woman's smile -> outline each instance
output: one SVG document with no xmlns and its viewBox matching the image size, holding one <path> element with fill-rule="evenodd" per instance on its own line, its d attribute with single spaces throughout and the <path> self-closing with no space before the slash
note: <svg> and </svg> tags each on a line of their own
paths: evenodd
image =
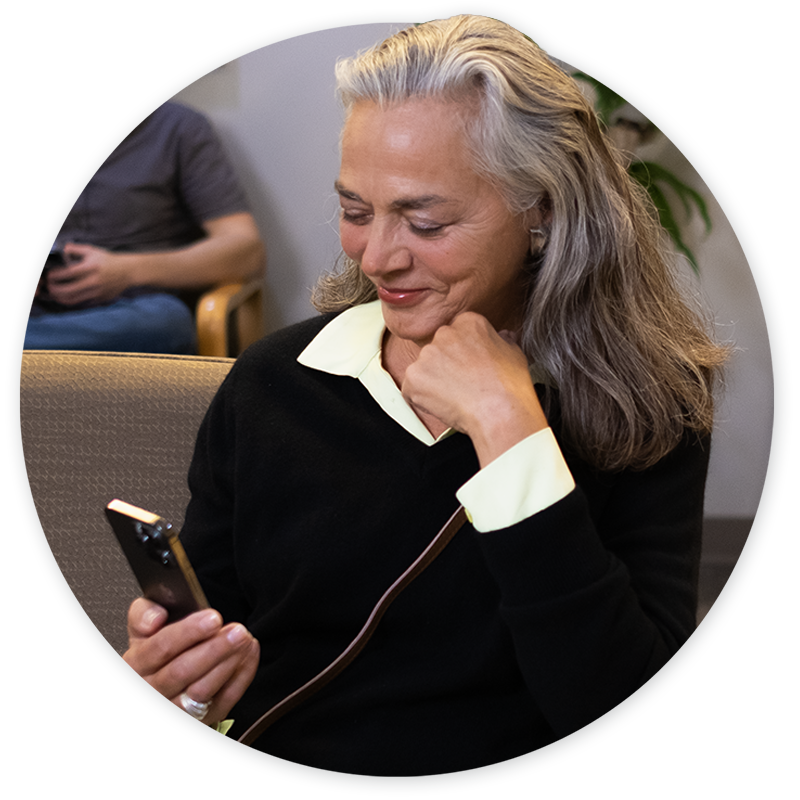
<svg viewBox="0 0 800 800">
<path fill-rule="evenodd" d="M 407 307 L 421 302 L 430 291 L 424 288 L 390 288 L 378 285 L 377 289 L 379 298 L 382 302 L 397 306 Z"/>
<path fill-rule="evenodd" d="M 346 123 L 342 141 L 342 164 L 336 186 L 341 202 L 340 235 L 344 251 L 376 286 L 389 333 L 420 346 L 430 341 L 438 328 L 451 323 L 461 312 L 474 311 L 486 317 L 496 327 L 507 327 L 519 318 L 525 298 L 523 268 L 530 243 L 526 215 L 511 212 L 497 189 L 474 171 L 464 127 L 473 109 L 467 102 L 450 102 L 437 99 L 415 99 L 384 107 L 369 101 L 356 102 Z"/>
</svg>

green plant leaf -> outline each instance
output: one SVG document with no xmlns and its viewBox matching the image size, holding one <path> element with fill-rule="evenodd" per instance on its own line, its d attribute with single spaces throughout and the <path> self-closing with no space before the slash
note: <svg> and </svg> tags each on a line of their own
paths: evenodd
<svg viewBox="0 0 800 800">
<path fill-rule="evenodd" d="M 663 182 L 671 188 L 682 202 L 685 212 L 690 217 L 695 209 L 704 221 L 706 232 L 711 230 L 712 224 L 706 203 L 702 195 L 680 180 L 672 173 L 660 165 L 650 161 L 633 161 L 629 168 L 629 173 L 646 188 L 653 182 Z"/>
<path fill-rule="evenodd" d="M 728 94 L 718 89 L 695 85 L 692 81 L 698 74 L 711 70 L 736 88 L 746 74 L 751 73 L 775 93 L 775 24 L 754 22 L 675 22 L 671 21 L 635 22 L 607 22 L 601 12 L 567 14 L 551 13 L 527 15 L 567 43 L 578 47 L 643 90 L 668 112 L 676 101 L 693 92 L 701 91 L 721 97 L 730 103 L 742 114 L 767 154 L 772 158 L 773 148 L 772 139 L 762 123 Z M 699 212 L 708 231 L 712 225 L 703 196 L 664 168 L 651 162 L 636 162 L 629 167 L 630 174 L 645 187 L 657 209 L 662 224 L 675 243 L 675 247 L 688 258 L 695 272 L 699 269 L 694 255 L 687 247 L 663 189 L 674 192 L 688 216 Z M 625 105 L 625 100 L 606 86 L 585 73 L 573 69 L 573 77 L 594 86 L 596 112 L 607 126 L 614 121 L 616 112 Z M 772 78 L 749 71 L 756 55 Z"/>
<path fill-rule="evenodd" d="M 676 221 L 665 195 L 653 181 L 642 184 L 650 196 L 657 211 L 660 223 L 672 239 L 677 250 L 687 258 L 694 272 L 699 275 L 699 266 L 693 253 L 684 242 L 679 226 Z"/>
</svg>

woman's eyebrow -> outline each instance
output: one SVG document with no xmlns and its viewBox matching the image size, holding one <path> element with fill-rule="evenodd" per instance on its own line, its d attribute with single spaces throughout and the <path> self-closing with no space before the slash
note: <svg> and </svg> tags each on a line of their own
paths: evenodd
<svg viewBox="0 0 800 800">
<path fill-rule="evenodd" d="M 400 198 L 392 202 L 390 207 L 394 210 L 420 210 L 443 204 L 449 202 L 447 198 L 439 195 L 432 194 L 416 197 Z M 358 202 L 366 202 L 357 193 L 347 189 L 337 180 L 334 185 L 335 190 L 341 197 Z"/>
<path fill-rule="evenodd" d="M 447 198 L 437 195 L 426 195 L 418 197 L 402 198 L 392 202 L 391 207 L 396 210 L 420 210 L 443 204 L 448 202 Z"/>
<path fill-rule="evenodd" d="M 341 197 L 355 201 L 363 202 L 362 198 L 356 193 L 346 189 L 337 179 L 334 184 L 334 189 Z"/>
</svg>

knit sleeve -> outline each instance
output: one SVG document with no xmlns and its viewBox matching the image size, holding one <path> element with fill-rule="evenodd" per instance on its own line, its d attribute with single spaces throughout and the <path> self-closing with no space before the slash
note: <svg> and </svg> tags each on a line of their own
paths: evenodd
<svg viewBox="0 0 800 800">
<path fill-rule="evenodd" d="M 519 664 L 531 694 L 558 736 L 567 735 L 601 716 L 638 689 L 661 668 L 694 631 L 704 488 L 710 442 L 686 440 L 652 469 L 609 476 L 602 501 L 586 495 L 580 486 L 560 501 L 520 523 L 503 530 L 476 535 L 486 561 L 499 586 L 502 598 L 500 611 L 512 634 Z"/>
<path fill-rule="evenodd" d="M 248 608 L 244 593 L 240 586 L 235 563 L 234 532 L 235 498 L 234 482 L 236 437 L 233 417 L 235 372 L 235 366 L 223 383 L 208 410 L 199 431 L 188 476 L 191 497 L 186 513 L 181 540 L 211 606 L 219 611 L 226 622 L 245 620 Z"/>
</svg>

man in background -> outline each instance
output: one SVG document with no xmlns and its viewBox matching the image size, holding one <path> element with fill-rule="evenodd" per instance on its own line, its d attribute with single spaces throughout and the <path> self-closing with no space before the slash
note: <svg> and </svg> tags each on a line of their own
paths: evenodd
<svg viewBox="0 0 800 800">
<path fill-rule="evenodd" d="M 51 267 L 38 283 L 25 334 L 24 348 L 146 352 L 193 353 L 194 325 L 190 309 L 177 295 L 219 283 L 243 281 L 263 273 L 264 248 L 236 177 L 209 123 L 200 113 L 176 103 L 164 103 L 145 119 L 111 153 L 90 180 L 66 218 L 56 240 L 65 265 Z M 28 266 L 24 253 L 33 249 L 61 195 L 95 146 L 141 101 L 126 89 L 119 75 L 119 61 L 132 32 L 131 22 L 31 22 L 23 45 L 31 87 L 37 99 L 19 102 L 19 291 Z"/>
</svg>

